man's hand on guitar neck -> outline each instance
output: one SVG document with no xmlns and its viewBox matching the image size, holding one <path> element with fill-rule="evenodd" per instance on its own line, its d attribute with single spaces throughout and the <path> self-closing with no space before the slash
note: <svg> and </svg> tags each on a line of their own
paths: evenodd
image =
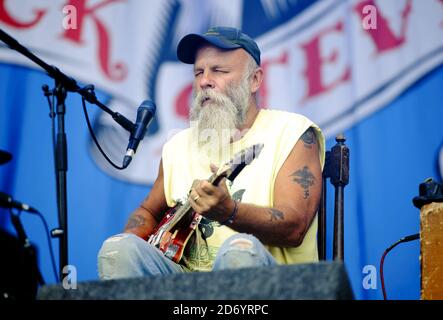
<svg viewBox="0 0 443 320">
<path fill-rule="evenodd" d="M 206 180 L 195 180 L 192 186 L 189 196 L 189 201 L 193 209 L 198 213 L 211 220 L 220 222 L 226 220 L 234 210 L 235 204 L 229 193 L 226 183 L 226 178 L 223 178 L 216 187 Z M 215 165 L 211 164 L 211 171 L 215 173 L 219 170 Z"/>
</svg>

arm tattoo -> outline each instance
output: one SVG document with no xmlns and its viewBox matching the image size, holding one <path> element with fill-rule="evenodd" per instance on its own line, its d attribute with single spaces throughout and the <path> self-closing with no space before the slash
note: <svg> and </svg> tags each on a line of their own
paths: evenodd
<svg viewBox="0 0 443 320">
<path fill-rule="evenodd" d="M 304 199 L 307 199 L 309 196 L 309 188 L 313 185 L 314 185 L 316 179 L 309 169 L 308 166 L 304 166 L 303 169 L 295 171 L 294 173 L 289 176 L 293 177 L 293 182 L 300 184 L 304 191 Z"/>
<path fill-rule="evenodd" d="M 133 215 L 135 216 L 131 216 L 126 226 L 126 229 L 131 229 L 145 225 L 145 220 L 143 216 L 137 215 Z"/>
<path fill-rule="evenodd" d="M 284 220 L 284 216 L 283 212 L 280 211 L 275 209 L 270 209 L 269 213 L 270 215 L 270 221 L 279 220 Z"/>
<path fill-rule="evenodd" d="M 305 147 L 310 149 L 311 147 L 312 149 L 312 145 L 316 143 L 316 135 L 312 127 L 310 127 L 305 131 L 301 137 L 302 141 L 303 139 L 304 145 Z"/>
</svg>

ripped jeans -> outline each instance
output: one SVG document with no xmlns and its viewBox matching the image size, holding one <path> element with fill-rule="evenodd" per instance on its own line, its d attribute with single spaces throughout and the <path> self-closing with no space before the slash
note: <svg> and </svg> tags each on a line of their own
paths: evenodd
<svg viewBox="0 0 443 320">
<path fill-rule="evenodd" d="M 175 263 L 163 255 L 159 249 L 149 244 L 144 240 L 135 235 L 127 233 L 123 233 L 108 238 L 103 244 L 98 255 L 98 272 L 101 280 L 135 277 L 161 275 L 184 272 L 181 266 Z M 216 270 L 276 265 L 276 261 L 259 240 L 253 236 L 248 234 L 240 233 L 228 238 L 220 248 L 216 256 L 212 270 Z"/>
</svg>

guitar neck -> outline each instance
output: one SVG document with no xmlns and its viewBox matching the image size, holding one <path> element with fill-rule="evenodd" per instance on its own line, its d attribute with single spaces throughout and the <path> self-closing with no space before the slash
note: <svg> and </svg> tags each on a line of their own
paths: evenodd
<svg viewBox="0 0 443 320">
<path fill-rule="evenodd" d="M 187 214 L 192 208 L 190 203 L 188 199 L 182 206 L 174 213 L 174 215 L 166 227 L 169 229 L 171 228 Z M 213 185 L 217 185 L 224 176 L 225 175 L 218 175 L 215 173 L 211 175 L 211 177 L 207 180 Z"/>
<path fill-rule="evenodd" d="M 170 229 L 188 213 L 192 208 L 189 201 L 187 200 L 183 205 L 179 207 L 179 209 L 175 212 L 170 221 L 166 224 L 161 227 L 168 231 Z"/>
<path fill-rule="evenodd" d="M 215 173 L 213 174 L 212 174 L 210 178 L 208 180 L 211 184 L 215 186 L 218 185 L 218 184 L 223 177 L 225 177 L 225 175 L 218 175 Z"/>
</svg>

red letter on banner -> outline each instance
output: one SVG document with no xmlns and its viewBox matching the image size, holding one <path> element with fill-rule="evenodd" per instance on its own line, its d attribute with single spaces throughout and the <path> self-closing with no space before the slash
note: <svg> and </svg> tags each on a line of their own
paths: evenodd
<svg viewBox="0 0 443 320">
<path fill-rule="evenodd" d="M 261 63 L 261 67 L 263 70 L 264 78 L 259 90 L 260 101 L 261 107 L 266 108 L 268 107 L 268 72 L 267 72 L 269 68 L 270 67 L 275 64 L 282 64 L 284 65 L 288 63 L 288 54 L 287 52 L 283 52 L 280 56 L 274 59 L 272 59 L 266 60 Z"/>
<path fill-rule="evenodd" d="M 368 28 L 363 30 L 369 34 L 373 41 L 376 46 L 377 54 L 380 54 L 384 52 L 398 47 L 402 45 L 405 41 L 405 37 L 408 20 L 412 5 L 411 0 L 408 1 L 401 15 L 402 21 L 400 36 L 396 37 L 389 26 L 389 22 L 380 14 L 378 8 L 376 12 L 377 16 L 377 25 L 375 29 Z M 364 17 L 363 11 L 364 7 L 370 5 L 375 6 L 374 1 L 372 0 L 365 0 L 356 5 L 354 9 L 360 16 L 362 20 Z"/>
<path fill-rule="evenodd" d="M 193 84 L 191 83 L 187 85 L 179 92 L 179 93 L 175 101 L 175 112 L 178 116 L 186 119 L 189 117 L 190 103 L 192 95 L 193 88 Z"/>
<path fill-rule="evenodd" d="M 327 63 L 333 63 L 337 61 L 338 53 L 336 50 L 327 58 L 322 57 L 320 50 L 320 39 L 330 33 L 337 32 L 342 32 L 343 28 L 343 24 L 340 20 L 336 25 L 330 28 L 323 30 L 310 41 L 307 43 L 302 45 L 306 59 L 306 68 L 304 73 L 307 83 L 307 91 L 303 99 L 303 101 L 326 92 L 334 88 L 340 84 L 349 80 L 351 75 L 351 71 L 348 65 L 341 76 L 330 84 L 324 84 L 322 76 L 322 67 Z"/>
<path fill-rule="evenodd" d="M 7 12 L 5 5 L 6 0 L 0 0 L 0 21 L 4 22 L 8 26 L 20 29 L 28 28 L 32 27 L 38 23 L 45 14 L 47 10 L 39 9 L 34 9 L 35 17 L 32 21 L 26 22 L 22 22 L 15 19 Z"/>
<path fill-rule="evenodd" d="M 119 81 L 123 80 L 127 74 L 127 67 L 122 63 L 116 63 L 111 66 L 110 63 L 110 37 L 108 31 L 103 23 L 99 20 L 95 14 L 97 10 L 111 4 L 121 0 L 105 0 L 89 8 L 86 8 L 86 0 L 69 0 L 66 5 L 73 5 L 77 10 L 77 28 L 68 29 L 64 32 L 63 37 L 78 44 L 82 43 L 81 37 L 85 20 L 86 17 L 90 17 L 95 24 L 98 32 L 99 42 L 98 55 L 101 68 L 105 74 L 110 80 Z"/>
</svg>

